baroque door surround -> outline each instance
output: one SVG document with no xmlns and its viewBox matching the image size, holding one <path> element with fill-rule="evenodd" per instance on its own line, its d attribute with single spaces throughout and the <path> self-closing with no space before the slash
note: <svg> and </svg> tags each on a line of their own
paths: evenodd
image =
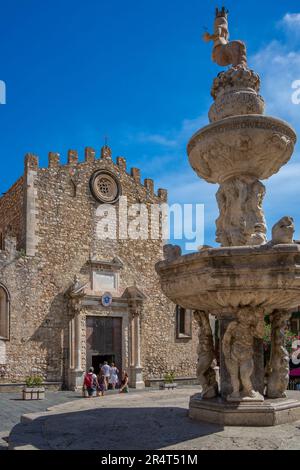
<svg viewBox="0 0 300 470">
<path fill-rule="evenodd" d="M 85 338 L 85 317 L 88 315 L 103 315 L 108 310 L 101 305 L 101 295 L 92 295 L 86 293 L 88 284 L 82 284 L 76 276 L 74 282 L 67 291 L 69 324 L 68 341 L 68 348 L 69 352 L 67 368 L 67 384 L 68 388 L 73 390 L 82 388 L 83 375 L 87 366 L 83 349 Z M 143 388 L 145 385 L 143 379 L 143 368 L 141 362 L 140 316 L 142 311 L 145 295 L 135 286 L 129 286 L 120 297 L 113 297 L 108 315 L 116 316 L 120 316 L 124 319 L 123 323 L 122 340 L 124 344 L 123 351 L 123 369 L 126 369 L 129 375 L 129 383 L 132 388 Z"/>
</svg>

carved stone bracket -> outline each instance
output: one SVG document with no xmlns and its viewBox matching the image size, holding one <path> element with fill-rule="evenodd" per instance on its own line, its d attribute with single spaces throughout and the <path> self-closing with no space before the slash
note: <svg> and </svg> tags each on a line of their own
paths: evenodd
<svg viewBox="0 0 300 470">
<path fill-rule="evenodd" d="M 66 293 L 66 297 L 68 298 L 69 313 L 72 315 L 80 313 L 82 306 L 82 302 L 85 295 L 85 290 L 88 284 L 84 284 L 80 283 L 79 278 L 75 275 L 73 284 L 70 286 Z"/>
<path fill-rule="evenodd" d="M 141 349 L 140 326 L 140 318 L 144 301 L 147 297 L 135 286 L 131 286 L 126 289 L 121 297 L 127 299 L 128 307 L 130 314 L 130 334 L 131 342 L 130 346 L 131 354 L 130 353 L 131 359 L 130 361 L 131 365 L 130 384 L 135 388 L 144 388 L 145 385 L 143 379 L 141 360 Z"/>
</svg>

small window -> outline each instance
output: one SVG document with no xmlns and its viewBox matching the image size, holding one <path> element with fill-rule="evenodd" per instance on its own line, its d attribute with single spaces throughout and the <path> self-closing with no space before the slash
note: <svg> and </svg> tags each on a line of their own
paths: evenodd
<svg viewBox="0 0 300 470">
<path fill-rule="evenodd" d="M 0 285 L 0 339 L 3 339 L 8 340 L 9 338 L 9 321 L 10 307 L 9 296 L 8 292 L 5 287 Z"/>
<path fill-rule="evenodd" d="M 182 307 L 177 305 L 176 308 L 176 328 L 177 338 L 191 338 L 192 334 L 192 311 L 190 310 L 185 309 Z"/>
</svg>

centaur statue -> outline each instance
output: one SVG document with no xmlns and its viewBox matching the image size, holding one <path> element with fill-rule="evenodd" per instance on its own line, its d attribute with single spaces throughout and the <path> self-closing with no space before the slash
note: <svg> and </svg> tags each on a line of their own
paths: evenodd
<svg viewBox="0 0 300 470">
<path fill-rule="evenodd" d="M 216 16 L 214 24 L 214 34 L 204 33 L 203 38 L 206 41 L 213 41 L 214 45 L 212 53 L 212 60 L 221 66 L 227 66 L 229 65 L 247 67 L 246 48 L 245 43 L 239 40 L 233 41 L 229 41 L 228 19 L 227 21 L 228 14 L 228 10 L 223 6 L 221 10 L 216 7 Z"/>
</svg>

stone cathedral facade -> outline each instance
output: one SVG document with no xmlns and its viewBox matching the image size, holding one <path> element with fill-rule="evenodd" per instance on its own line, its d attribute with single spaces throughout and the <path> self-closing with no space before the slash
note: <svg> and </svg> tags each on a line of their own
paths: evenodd
<svg viewBox="0 0 300 470">
<path fill-rule="evenodd" d="M 79 161 L 77 151 L 69 151 L 67 163 L 61 164 L 59 154 L 49 153 L 49 168 L 40 168 L 37 156 L 26 154 L 24 175 L 0 198 L 0 384 L 23 383 L 26 377 L 33 374 L 42 374 L 46 382 L 73 389 L 81 385 L 84 371 L 91 365 L 97 369 L 103 361 L 114 362 L 120 370 L 128 370 L 132 387 L 143 387 L 146 382 L 151 384 L 171 370 L 175 371 L 176 377 L 191 378 L 196 377 L 198 326 L 191 313 L 170 302 L 161 292 L 154 266 L 163 256 L 163 242 L 161 236 L 144 239 L 123 238 L 116 230 L 116 237 L 100 238 L 97 231 L 101 217 L 110 217 L 110 211 L 101 212 L 104 203 L 115 208 L 117 216 L 121 215 L 120 196 L 126 196 L 128 204 L 145 204 L 147 208 L 167 201 L 167 191 L 160 189 L 155 194 L 153 180 L 146 179 L 141 183 L 139 169 L 133 168 L 127 173 L 125 158 L 119 157 L 113 162 L 110 148 L 104 145 L 99 159 L 92 148 L 86 148 L 84 161 Z M 112 219 L 107 225 L 108 233 L 115 225 Z"/>
</svg>

